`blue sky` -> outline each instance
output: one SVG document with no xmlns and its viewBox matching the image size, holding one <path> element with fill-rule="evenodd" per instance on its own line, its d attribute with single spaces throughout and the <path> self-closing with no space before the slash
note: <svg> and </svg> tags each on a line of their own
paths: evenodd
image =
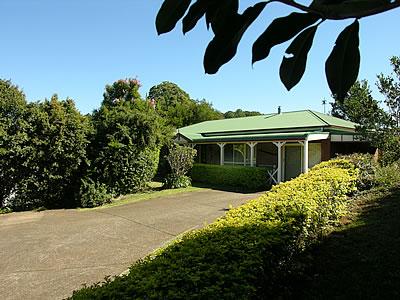
<svg viewBox="0 0 400 300">
<path fill-rule="evenodd" d="M 338 34 L 351 20 L 336 22 L 325 22 L 318 30 L 309 57 L 306 73 L 299 85 L 288 93 L 280 82 L 278 73 L 283 54 L 288 44 L 275 47 L 268 58 L 251 66 L 251 45 L 273 18 L 288 14 L 290 10 L 279 4 L 271 4 L 247 32 L 242 40 L 236 57 L 215 75 L 205 75 L 202 65 L 204 51 L 212 35 L 206 29 L 203 21 L 192 31 L 183 37 L 180 24 L 169 34 L 157 36 L 154 21 L 162 0 L 141 1 L 132 0 L 0 0 L 0 11 L 1 44 L 0 51 L 0 78 L 9 79 L 22 88 L 29 100 L 40 100 L 57 93 L 61 98 L 72 97 L 82 112 L 87 113 L 100 106 L 105 85 L 121 78 L 136 77 L 142 82 L 141 95 L 145 95 L 152 86 L 164 81 L 175 82 L 195 99 L 207 99 L 219 110 L 224 111 L 239 108 L 264 112 L 273 112 L 280 104 L 284 111 L 303 109 L 323 110 L 321 103 L 322 99 L 331 99 L 324 73 L 324 63 L 332 48 Z M 390 73 L 389 56 L 400 55 L 400 42 L 398 32 L 400 8 L 390 12 L 361 20 L 360 44 L 362 59 L 359 78 L 369 80 L 376 98 L 382 99 L 375 87 L 376 73 Z M 248 5 L 257 1 L 240 1 Z"/>
</svg>

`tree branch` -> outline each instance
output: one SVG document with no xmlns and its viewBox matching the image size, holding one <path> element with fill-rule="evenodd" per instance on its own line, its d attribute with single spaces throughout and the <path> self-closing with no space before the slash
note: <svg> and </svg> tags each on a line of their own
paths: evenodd
<svg viewBox="0 0 400 300">
<path fill-rule="evenodd" d="M 338 20 L 353 18 L 360 18 L 370 16 L 394 9 L 400 7 L 400 0 L 396 0 L 385 5 L 363 9 L 361 9 L 356 13 L 354 8 L 352 11 L 350 8 L 351 3 L 338 4 L 334 5 L 333 4 L 329 5 L 326 4 L 324 5 L 305 6 L 292 0 L 270 0 L 270 2 L 278 2 L 298 9 L 303 11 L 320 15 L 323 19 Z M 342 10 L 333 8 L 338 8 L 342 7 Z"/>
</svg>

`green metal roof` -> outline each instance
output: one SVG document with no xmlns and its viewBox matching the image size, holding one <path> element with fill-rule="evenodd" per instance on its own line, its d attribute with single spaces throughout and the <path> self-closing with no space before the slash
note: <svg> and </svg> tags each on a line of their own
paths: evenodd
<svg viewBox="0 0 400 300">
<path fill-rule="evenodd" d="M 351 122 L 327 115 L 309 110 L 285 112 L 279 114 L 270 114 L 258 116 L 209 121 L 203 122 L 178 129 L 178 133 L 185 138 L 193 142 L 230 141 L 247 140 L 245 141 L 256 140 L 268 140 L 289 138 L 303 137 L 309 133 L 322 131 L 326 132 L 334 130 L 341 132 L 354 132 L 356 123 Z"/>
</svg>

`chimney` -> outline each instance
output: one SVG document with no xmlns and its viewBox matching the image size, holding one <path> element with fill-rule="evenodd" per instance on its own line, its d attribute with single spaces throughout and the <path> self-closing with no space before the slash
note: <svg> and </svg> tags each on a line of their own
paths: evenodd
<svg viewBox="0 0 400 300">
<path fill-rule="evenodd" d="M 283 113 L 281 111 L 281 106 L 278 106 L 278 114 L 279 114 Z"/>
</svg>

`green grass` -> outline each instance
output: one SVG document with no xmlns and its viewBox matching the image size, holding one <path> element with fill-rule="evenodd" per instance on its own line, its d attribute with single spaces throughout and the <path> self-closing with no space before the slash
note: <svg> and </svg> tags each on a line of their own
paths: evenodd
<svg viewBox="0 0 400 300">
<path fill-rule="evenodd" d="M 344 225 L 330 235 L 317 246 L 304 256 L 309 258 L 304 263 L 308 265 L 294 289 L 293 298 L 300 299 L 400 299 L 400 188 L 396 188 L 389 191 L 379 190 L 374 190 L 356 198 L 354 211 L 350 218 L 343 220 Z"/>
<path fill-rule="evenodd" d="M 195 187 L 193 186 L 185 188 L 173 189 L 168 189 L 162 190 L 162 183 L 158 182 L 153 182 L 149 184 L 149 190 L 145 192 L 133 194 L 122 196 L 118 198 L 112 200 L 112 202 L 98 207 L 92 208 L 82 208 L 79 210 L 87 210 L 100 209 L 117 206 L 148 200 L 161 197 L 173 195 L 181 193 L 191 192 L 205 190 L 208 188 L 200 187 Z"/>
</svg>

